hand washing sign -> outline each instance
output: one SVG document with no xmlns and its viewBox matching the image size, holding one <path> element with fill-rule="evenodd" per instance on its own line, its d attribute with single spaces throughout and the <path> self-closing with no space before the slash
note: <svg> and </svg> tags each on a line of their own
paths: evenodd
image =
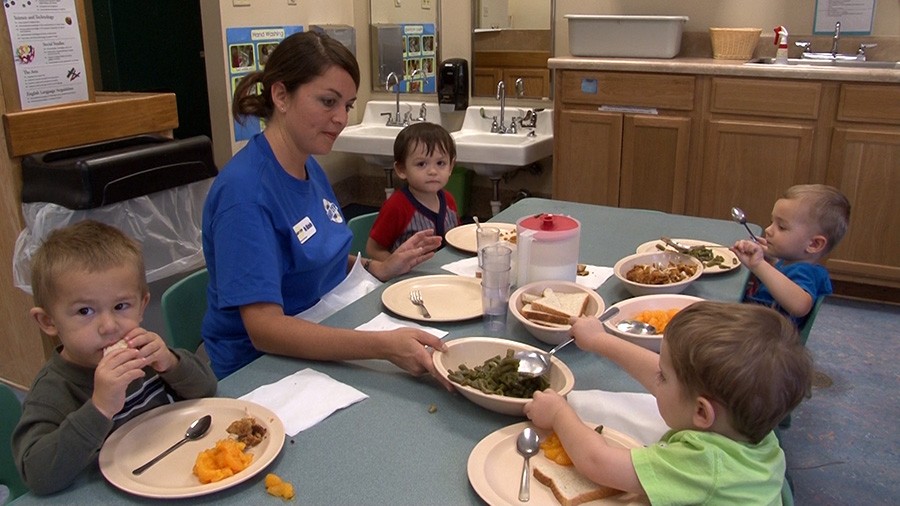
<svg viewBox="0 0 900 506">
<path fill-rule="evenodd" d="M 20 103 L 23 110 L 66 103 L 85 101 L 89 99 L 88 82 L 75 0 L 64 0 L 22 1 L 4 0 L 3 5 L 7 22 L 19 92 Z"/>
<path fill-rule="evenodd" d="M 264 69 L 267 61 L 271 53 L 281 40 L 295 33 L 302 32 L 304 27 L 298 25 L 279 27 L 239 27 L 226 29 L 226 47 L 228 62 L 231 94 L 232 98 L 239 82 L 247 74 Z M 234 141 L 248 140 L 254 135 L 262 131 L 265 127 L 265 122 L 262 118 L 248 117 L 243 124 L 234 120 Z"/>
</svg>

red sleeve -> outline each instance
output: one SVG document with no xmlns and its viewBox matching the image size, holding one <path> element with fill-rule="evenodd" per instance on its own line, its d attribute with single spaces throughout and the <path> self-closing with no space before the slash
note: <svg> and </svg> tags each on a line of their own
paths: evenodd
<svg viewBox="0 0 900 506">
<path fill-rule="evenodd" d="M 390 249 L 394 243 L 402 234 L 414 210 L 406 197 L 399 191 L 395 191 L 387 201 L 382 206 L 370 232 L 369 237 L 386 249 Z"/>
</svg>

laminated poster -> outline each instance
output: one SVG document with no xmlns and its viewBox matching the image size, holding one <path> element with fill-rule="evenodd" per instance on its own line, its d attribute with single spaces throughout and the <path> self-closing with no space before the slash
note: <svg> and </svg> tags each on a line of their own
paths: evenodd
<svg viewBox="0 0 900 506">
<path fill-rule="evenodd" d="M 298 25 L 278 27 L 239 27 L 226 29 L 226 46 L 230 83 L 230 91 L 232 99 L 239 81 L 249 73 L 264 69 L 267 61 L 271 53 L 281 40 L 295 33 L 302 32 L 304 27 Z M 253 117 L 247 117 L 243 124 L 237 121 L 234 122 L 234 141 L 248 140 L 265 128 L 264 120 Z"/>
<path fill-rule="evenodd" d="M 22 110 L 61 104 L 87 101 L 89 97 L 87 76 L 85 72 L 85 62 L 75 0 L 4 0 L 3 4 L 9 32 Z"/>
<path fill-rule="evenodd" d="M 814 25 L 814 34 L 829 35 L 834 32 L 836 22 L 841 22 L 841 34 L 864 35 L 871 34 L 876 0 L 817 0 Z"/>
</svg>

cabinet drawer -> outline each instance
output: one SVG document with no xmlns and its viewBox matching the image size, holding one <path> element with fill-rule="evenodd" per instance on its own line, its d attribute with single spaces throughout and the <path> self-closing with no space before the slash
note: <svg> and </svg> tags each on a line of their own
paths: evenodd
<svg viewBox="0 0 900 506">
<path fill-rule="evenodd" d="M 713 78 L 710 107 L 711 112 L 759 116 L 807 119 L 817 119 L 822 93 L 822 84 L 814 82 L 784 81 L 757 79 Z"/>
<path fill-rule="evenodd" d="M 694 96 L 695 76 L 609 72 L 574 71 L 561 71 L 561 103 L 566 104 L 589 104 L 649 107 L 678 110 L 692 110 L 694 106 Z"/>
<path fill-rule="evenodd" d="M 900 124 L 900 87 L 893 85 L 849 84 L 843 84 L 841 88 L 837 119 L 843 121 L 850 121 L 872 123 Z"/>
</svg>

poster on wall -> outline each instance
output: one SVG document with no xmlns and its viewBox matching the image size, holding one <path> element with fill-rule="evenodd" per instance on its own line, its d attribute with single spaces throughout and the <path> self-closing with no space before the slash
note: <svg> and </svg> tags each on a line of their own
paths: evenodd
<svg viewBox="0 0 900 506">
<path fill-rule="evenodd" d="M 235 27 L 226 29 L 226 50 L 228 58 L 230 93 L 232 98 L 240 80 L 249 73 L 264 69 L 267 61 L 271 53 L 281 40 L 295 33 L 302 32 L 304 27 L 298 25 L 278 27 Z M 266 127 L 263 118 L 249 117 L 242 123 L 234 120 L 234 141 L 248 140 L 254 135 L 262 131 Z M 263 91 L 259 88 L 257 92 Z"/>
<path fill-rule="evenodd" d="M 68 103 L 87 101 L 89 97 L 87 76 L 85 72 L 85 61 L 75 0 L 14 1 L 5 0 L 3 4 L 7 22 L 19 91 L 20 103 L 23 110 Z"/>
<path fill-rule="evenodd" d="M 424 24 L 402 24 L 403 42 L 403 53 L 404 73 L 403 80 L 400 84 L 401 90 L 408 93 L 436 93 L 436 77 L 435 73 L 436 65 L 436 43 L 435 26 L 432 22 Z"/>
<path fill-rule="evenodd" d="M 871 35 L 876 0 L 817 0 L 814 25 L 814 33 L 825 35 L 834 33 L 837 21 L 841 23 L 841 33 L 856 35 Z"/>
</svg>

